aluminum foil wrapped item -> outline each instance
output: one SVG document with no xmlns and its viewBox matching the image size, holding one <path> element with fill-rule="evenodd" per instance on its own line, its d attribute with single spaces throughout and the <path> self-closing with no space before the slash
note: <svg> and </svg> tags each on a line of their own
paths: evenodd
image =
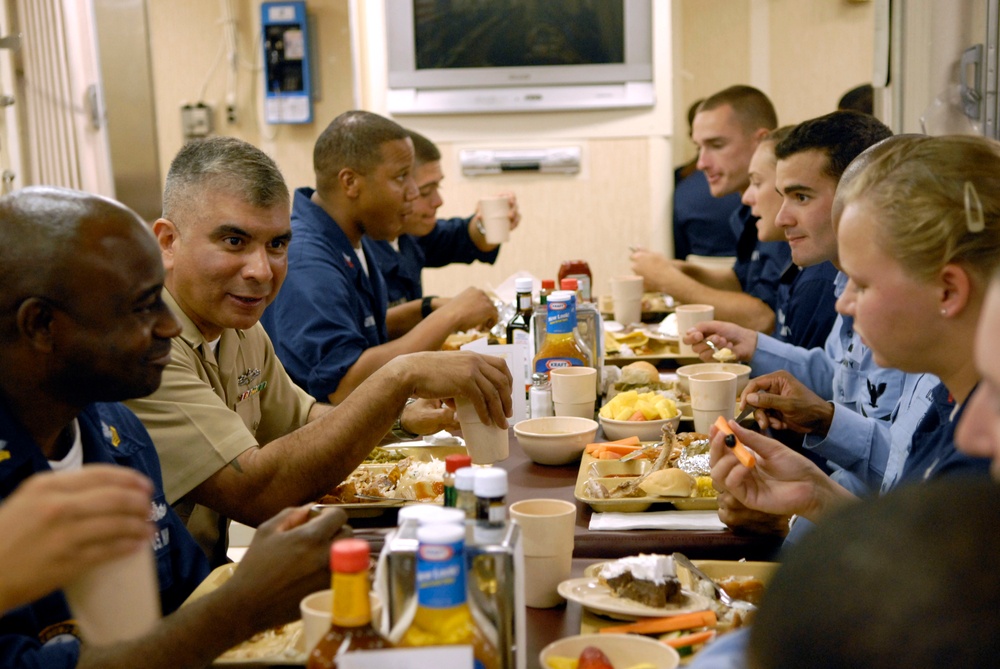
<svg viewBox="0 0 1000 669">
<path fill-rule="evenodd" d="M 704 476 L 709 476 L 711 472 L 709 446 L 710 443 L 708 439 L 704 439 L 693 442 L 689 445 L 683 448 L 675 466 L 693 477 Z"/>
</svg>

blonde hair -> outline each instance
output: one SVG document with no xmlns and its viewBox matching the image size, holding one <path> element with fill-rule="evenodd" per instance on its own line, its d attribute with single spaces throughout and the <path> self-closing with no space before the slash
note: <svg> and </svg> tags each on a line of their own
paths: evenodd
<svg viewBox="0 0 1000 669">
<path fill-rule="evenodd" d="M 860 202 L 874 211 L 874 239 L 881 249 L 896 259 L 912 277 L 930 281 L 946 264 L 959 264 L 984 284 L 1000 264 L 1000 143 L 982 137 L 968 136 L 935 137 L 898 137 L 881 147 L 877 156 L 847 183 L 841 183 L 843 207 Z"/>
</svg>

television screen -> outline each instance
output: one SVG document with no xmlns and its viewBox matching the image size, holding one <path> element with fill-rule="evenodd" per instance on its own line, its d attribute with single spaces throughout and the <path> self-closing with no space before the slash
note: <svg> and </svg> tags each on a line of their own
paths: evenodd
<svg viewBox="0 0 1000 669">
<path fill-rule="evenodd" d="M 558 65 L 620 64 L 625 62 L 624 8 L 622 3 L 602 0 L 440 0 L 413 0 L 416 66 L 418 70 L 433 69 L 512 67 Z"/>
</svg>

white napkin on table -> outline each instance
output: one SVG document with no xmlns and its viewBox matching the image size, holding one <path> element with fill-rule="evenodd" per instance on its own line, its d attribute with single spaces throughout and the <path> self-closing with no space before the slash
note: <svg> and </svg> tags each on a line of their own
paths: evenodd
<svg viewBox="0 0 1000 669">
<path fill-rule="evenodd" d="M 634 513 L 605 512 L 592 514 L 589 526 L 589 530 L 617 530 L 640 529 L 685 530 L 723 530 L 727 527 L 719 519 L 717 510 L 697 510 L 693 511 L 669 511 Z"/>
</svg>

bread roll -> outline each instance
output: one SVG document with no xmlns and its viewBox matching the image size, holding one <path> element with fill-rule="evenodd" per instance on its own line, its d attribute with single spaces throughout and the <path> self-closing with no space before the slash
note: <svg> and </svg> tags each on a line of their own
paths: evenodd
<svg viewBox="0 0 1000 669">
<path fill-rule="evenodd" d="M 638 361 L 622 367 L 621 383 L 630 385 L 651 384 L 655 384 L 659 382 L 659 373 L 655 366 L 645 361 Z"/>
<path fill-rule="evenodd" d="M 649 496 L 674 497 L 690 497 L 696 486 L 695 479 L 685 472 L 676 468 L 667 468 L 653 472 L 638 485 Z"/>
</svg>

